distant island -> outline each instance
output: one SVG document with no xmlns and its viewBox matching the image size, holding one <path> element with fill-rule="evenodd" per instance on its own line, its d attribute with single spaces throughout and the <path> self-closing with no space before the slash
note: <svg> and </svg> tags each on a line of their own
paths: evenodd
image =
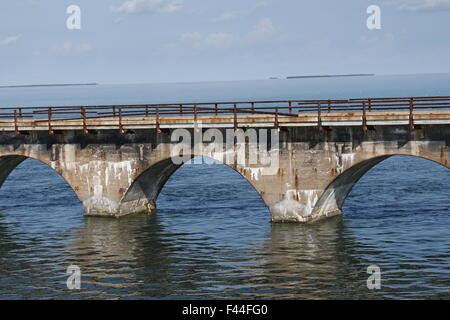
<svg viewBox="0 0 450 320">
<path fill-rule="evenodd" d="M 4 86 L 0 86 L 0 88 L 20 88 L 39 87 L 51 87 L 70 86 L 94 86 L 99 84 L 97 83 L 81 83 L 77 84 L 45 84 L 27 85 L 14 85 Z"/>
<path fill-rule="evenodd" d="M 288 79 L 293 79 L 310 78 L 320 78 L 339 77 L 349 77 L 368 76 L 375 76 L 375 74 L 339 74 L 335 75 L 316 75 L 298 76 L 289 76 L 285 78 Z"/>
</svg>

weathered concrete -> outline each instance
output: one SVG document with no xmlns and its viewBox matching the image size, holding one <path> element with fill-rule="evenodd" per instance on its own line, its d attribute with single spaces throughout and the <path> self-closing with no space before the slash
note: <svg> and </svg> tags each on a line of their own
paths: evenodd
<svg viewBox="0 0 450 320">
<path fill-rule="evenodd" d="M 238 172 L 255 188 L 271 212 L 273 221 L 298 222 L 310 222 L 341 213 L 343 202 L 355 183 L 369 170 L 381 161 L 393 155 L 410 155 L 425 158 L 449 167 L 450 126 L 445 124 L 422 125 L 414 131 L 410 131 L 407 125 L 394 125 L 377 125 L 365 132 L 358 126 L 337 126 L 322 130 L 314 126 L 285 126 L 280 133 L 279 161 L 280 167 L 274 175 L 263 175 L 261 167 L 230 165 Z M 27 134 L 16 135 L 12 132 L 0 132 L 0 185 L 15 167 L 27 158 L 37 159 L 55 169 L 71 186 L 84 206 L 86 215 L 94 215 L 120 217 L 135 212 L 150 212 L 154 210 L 157 197 L 167 180 L 180 166 L 173 163 L 170 158 L 171 136 L 170 129 L 158 135 L 154 129 L 138 129 L 122 135 L 116 130 L 98 130 L 96 134 L 85 134 L 80 130 L 65 130 L 50 136 L 47 131 L 31 131 Z M 222 152 L 232 154 L 237 151 L 233 148 Z M 201 155 L 193 151 L 191 155 Z"/>
</svg>

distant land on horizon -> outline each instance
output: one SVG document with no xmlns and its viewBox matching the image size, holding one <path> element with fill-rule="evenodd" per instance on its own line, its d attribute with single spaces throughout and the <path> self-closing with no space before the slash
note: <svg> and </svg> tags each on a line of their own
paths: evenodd
<svg viewBox="0 0 450 320">
<path fill-rule="evenodd" d="M 94 86 L 99 84 L 97 83 L 77 83 L 75 84 L 44 84 L 26 85 L 14 85 L 0 86 L 0 88 L 18 88 L 37 87 L 50 87 L 69 86 Z"/>
<path fill-rule="evenodd" d="M 291 79 L 310 78 L 319 78 L 338 77 L 349 77 L 368 76 L 375 76 L 375 74 L 337 74 L 333 75 L 314 75 L 296 76 L 289 76 L 285 78 L 287 79 Z"/>
</svg>

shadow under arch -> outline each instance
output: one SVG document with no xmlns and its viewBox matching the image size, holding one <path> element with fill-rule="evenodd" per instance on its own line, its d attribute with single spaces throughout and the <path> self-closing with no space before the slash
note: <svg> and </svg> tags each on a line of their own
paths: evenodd
<svg viewBox="0 0 450 320">
<path fill-rule="evenodd" d="M 4 155 L 0 156 L 0 189 L 4 183 L 13 171 L 21 164 L 25 161 L 30 159 L 38 162 L 44 165 L 63 179 L 63 180 L 70 188 L 75 195 L 78 201 L 82 202 L 79 197 L 77 193 L 73 188 L 67 179 L 59 172 L 46 162 L 36 158 L 27 156 L 10 154 L 8 155 Z"/>
<path fill-rule="evenodd" d="M 149 210 L 156 209 L 156 201 L 161 191 L 166 183 L 174 173 L 186 163 L 179 164 L 175 164 L 172 158 L 166 158 L 155 163 L 149 167 L 136 178 L 126 192 L 121 201 L 121 205 L 138 202 L 149 202 L 148 207 Z M 191 160 L 197 157 L 206 158 L 216 162 L 217 164 L 221 164 L 231 169 L 239 174 L 252 188 L 256 192 L 269 213 L 270 214 L 269 208 L 260 193 L 251 180 L 246 177 L 237 169 L 223 162 L 204 155 L 197 155 L 193 154 L 189 156 Z"/>
<path fill-rule="evenodd" d="M 328 213 L 342 213 L 343 204 L 356 184 L 367 172 L 380 163 L 394 156 L 403 156 L 424 159 L 438 164 L 448 169 L 450 169 L 449 167 L 433 159 L 427 157 L 414 155 L 402 154 L 393 154 L 387 155 L 379 156 L 364 160 L 361 161 L 348 168 L 334 179 L 325 189 L 314 207 L 313 214 L 323 215 Z"/>
</svg>

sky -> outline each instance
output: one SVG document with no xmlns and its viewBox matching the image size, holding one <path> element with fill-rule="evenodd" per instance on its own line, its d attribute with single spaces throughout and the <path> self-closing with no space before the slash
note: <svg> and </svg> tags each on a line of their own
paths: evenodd
<svg viewBox="0 0 450 320">
<path fill-rule="evenodd" d="M 450 0 L 322 0 L 318 1 L 288 0 L 85 0 L 1 0 L 0 5 L 0 85 L 9 85 L 94 82 L 106 84 L 248 80 L 301 75 L 358 73 L 401 74 L 450 72 Z M 372 4 L 380 7 L 381 28 L 372 30 L 367 27 L 368 9 Z M 81 29 L 68 29 L 67 20 L 73 21 L 67 11 L 72 4 L 80 8 Z"/>
</svg>

